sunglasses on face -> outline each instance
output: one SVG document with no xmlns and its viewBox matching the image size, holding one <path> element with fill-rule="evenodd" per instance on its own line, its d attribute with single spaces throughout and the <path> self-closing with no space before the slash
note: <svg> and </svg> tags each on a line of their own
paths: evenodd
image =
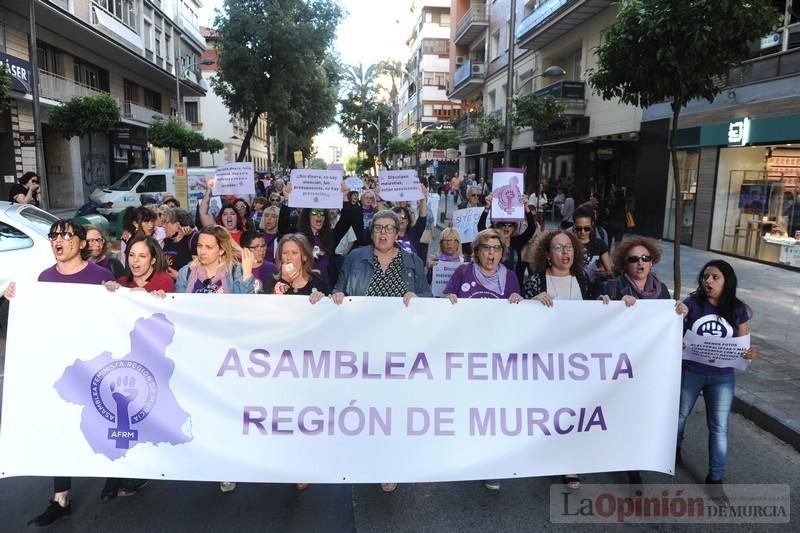
<svg viewBox="0 0 800 533">
<path fill-rule="evenodd" d="M 324 210 L 311 210 L 310 213 L 311 216 L 326 216 L 326 214 Z"/>
<path fill-rule="evenodd" d="M 648 255 L 642 255 L 640 256 L 630 256 L 626 258 L 626 262 L 630 264 L 634 264 L 639 262 L 640 260 L 643 262 L 648 263 L 652 261 L 652 256 Z"/>
<path fill-rule="evenodd" d="M 275 203 L 280 202 L 280 198 L 270 198 L 270 203 Z"/>
<path fill-rule="evenodd" d="M 48 238 L 52 241 L 55 241 L 62 237 L 66 241 L 70 241 L 76 235 L 72 232 L 52 232 L 48 234 Z"/>
<path fill-rule="evenodd" d="M 575 226 L 574 230 L 575 230 L 576 233 L 584 232 L 588 232 L 587 233 L 592 231 L 592 226 Z"/>
</svg>

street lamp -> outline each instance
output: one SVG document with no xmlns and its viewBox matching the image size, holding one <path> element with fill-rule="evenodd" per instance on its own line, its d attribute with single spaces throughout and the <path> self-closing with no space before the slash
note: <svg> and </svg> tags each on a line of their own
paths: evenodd
<svg viewBox="0 0 800 533">
<path fill-rule="evenodd" d="M 377 124 L 371 121 L 365 119 L 361 119 L 361 124 L 367 124 L 371 125 L 375 127 L 377 131 L 377 148 L 378 156 L 380 159 L 381 147 L 381 117 L 379 113 L 377 119 Z"/>
<path fill-rule="evenodd" d="M 177 118 L 179 123 L 182 122 L 182 111 L 180 89 L 180 81 L 183 75 L 187 72 L 202 65 L 211 65 L 215 63 L 213 60 L 205 60 L 191 63 L 185 66 L 179 66 L 180 59 L 176 58 L 175 66 L 176 68 L 176 88 L 177 110 Z"/>
</svg>

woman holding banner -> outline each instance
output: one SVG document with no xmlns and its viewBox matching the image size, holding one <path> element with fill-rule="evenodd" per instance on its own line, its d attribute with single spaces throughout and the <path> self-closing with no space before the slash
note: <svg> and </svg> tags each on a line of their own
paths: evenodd
<svg viewBox="0 0 800 533">
<path fill-rule="evenodd" d="M 248 230 L 243 233 L 241 237 L 240 244 L 242 248 L 247 248 L 253 253 L 254 259 L 252 270 L 253 276 L 256 278 L 254 284 L 254 292 L 257 294 L 264 292 L 263 288 L 272 278 L 279 271 L 277 266 L 272 262 L 266 260 L 267 244 L 263 234 L 253 231 Z"/>
<path fill-rule="evenodd" d="M 524 231 L 516 235 L 515 233 L 519 227 L 518 222 L 502 221 L 493 222 L 492 228 L 499 231 L 505 247 L 505 253 L 502 261 L 503 265 L 517 275 L 518 283 L 522 283 L 525 270 L 525 263 L 522 259 L 522 252 L 525 245 L 538 233 L 542 233 L 536 221 L 535 212 L 528 203 L 527 197 L 523 196 L 523 203 L 525 207 L 525 216 L 527 227 Z M 490 192 L 485 199 L 486 206 L 478 222 L 478 232 L 487 229 L 487 221 L 491 208 L 493 197 Z"/>
<path fill-rule="evenodd" d="M 125 271 L 123 275 L 118 278 L 116 282 L 108 282 L 104 284 L 107 289 L 114 291 L 121 286 L 132 289 L 162 294 L 175 292 L 175 283 L 167 272 L 166 262 L 161 248 L 153 237 L 138 237 L 129 241 Z"/>
<path fill-rule="evenodd" d="M 681 459 L 681 448 L 686 421 L 702 391 L 706 407 L 706 417 L 709 433 L 709 469 L 705 481 L 714 500 L 728 501 L 723 486 L 727 454 L 728 421 L 733 402 L 735 386 L 735 373 L 732 367 L 719 367 L 684 359 L 682 369 L 676 456 L 679 463 Z M 698 335 L 728 338 L 749 335 L 748 323 L 752 316 L 751 308 L 737 297 L 737 277 L 730 264 L 722 260 L 711 260 L 703 267 L 698 277 L 698 287 L 682 302 L 689 308 L 684 320 L 684 331 L 689 330 Z M 758 356 L 758 350 L 751 345 L 742 356 L 746 359 L 751 360 Z"/>
<path fill-rule="evenodd" d="M 264 279 L 264 292 L 268 294 L 289 295 L 300 295 L 309 296 L 310 303 L 314 304 L 318 302 L 329 293 L 329 286 L 323 275 L 313 268 L 315 263 L 311 246 L 307 238 L 302 233 L 295 233 L 284 236 L 278 244 L 277 266 L 278 270 L 273 276 Z"/>
<path fill-rule="evenodd" d="M 555 300 L 591 300 L 589 281 L 583 269 L 584 265 L 582 247 L 575 234 L 570 231 L 559 229 L 549 231 L 540 236 L 534 243 L 532 270 L 533 274 L 524 281 L 524 298 L 536 300 L 546 307 L 553 307 Z M 581 481 L 577 474 L 564 475 L 564 482 L 571 490 L 580 489 Z"/>
</svg>

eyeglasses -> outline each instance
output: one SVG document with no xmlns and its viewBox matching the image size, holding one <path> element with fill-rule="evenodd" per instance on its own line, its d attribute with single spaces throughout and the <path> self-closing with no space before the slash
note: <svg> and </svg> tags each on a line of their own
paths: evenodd
<svg viewBox="0 0 800 533">
<path fill-rule="evenodd" d="M 372 227 L 372 231 L 376 233 L 393 233 L 397 231 L 397 227 L 393 225 L 374 224 Z"/>
<path fill-rule="evenodd" d="M 310 212 L 310 215 L 313 216 L 325 216 L 326 214 L 324 210 L 313 210 L 313 208 Z"/>
<path fill-rule="evenodd" d="M 502 251 L 502 245 L 491 245 L 485 244 L 478 247 L 481 249 L 487 251 L 493 251 L 497 252 Z"/>
<path fill-rule="evenodd" d="M 104 242 L 104 239 L 102 238 L 88 238 L 87 241 L 88 244 L 100 244 Z"/>
<path fill-rule="evenodd" d="M 66 241 L 70 241 L 76 235 L 72 232 L 52 232 L 48 234 L 48 238 L 52 241 L 55 241 L 62 237 Z"/>
<path fill-rule="evenodd" d="M 472 197 L 479 197 L 479 195 L 477 194 L 470 194 L 467 196 Z"/>
<path fill-rule="evenodd" d="M 557 244 L 559 245 L 551 245 L 550 247 L 551 251 L 554 251 L 558 253 L 568 252 L 573 252 L 574 250 L 573 246 L 568 244 L 564 245 Z"/>
<path fill-rule="evenodd" d="M 33 183 L 39 184 L 41 182 L 37 179 L 31 179 L 30 181 Z"/>
<path fill-rule="evenodd" d="M 280 198 L 271 198 L 269 199 L 270 203 L 276 203 L 281 201 Z"/>
<path fill-rule="evenodd" d="M 634 264 L 639 262 L 640 260 L 643 262 L 648 263 L 652 261 L 652 256 L 648 255 L 642 255 L 640 256 L 629 256 L 626 258 L 626 262 L 630 264 Z"/>
<path fill-rule="evenodd" d="M 587 232 L 587 233 L 592 231 L 592 226 L 575 226 L 573 230 L 577 233 L 583 232 Z"/>
</svg>

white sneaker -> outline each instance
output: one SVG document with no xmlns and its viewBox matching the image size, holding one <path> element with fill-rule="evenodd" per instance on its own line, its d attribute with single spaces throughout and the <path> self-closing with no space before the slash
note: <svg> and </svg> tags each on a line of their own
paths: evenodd
<svg viewBox="0 0 800 533">
<path fill-rule="evenodd" d="M 397 488 L 398 484 L 399 483 L 383 483 L 382 482 L 381 487 L 384 492 L 392 492 Z"/>
<path fill-rule="evenodd" d="M 237 483 L 228 481 L 222 481 L 219 486 L 221 491 L 221 492 L 226 493 L 232 492 L 236 489 Z"/>
<path fill-rule="evenodd" d="M 501 484 L 500 480 L 484 480 L 483 483 L 486 489 L 494 491 L 497 491 L 501 489 Z"/>
</svg>

